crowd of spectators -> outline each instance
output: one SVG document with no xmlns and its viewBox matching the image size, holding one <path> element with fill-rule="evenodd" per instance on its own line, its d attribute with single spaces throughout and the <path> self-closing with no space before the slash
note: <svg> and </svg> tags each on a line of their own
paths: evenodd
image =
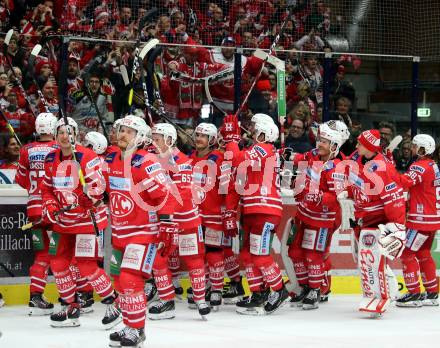
<svg viewBox="0 0 440 348">
<path fill-rule="evenodd" d="M 210 1 L 188 0 L 1 0 L 0 5 L 0 22 L 2 33 L 14 28 L 14 34 L 5 51 L 0 54 L 0 105 L 3 114 L 24 142 L 32 139 L 34 115 L 46 110 L 59 114 L 59 95 L 63 93 L 66 112 L 78 122 L 81 130 L 80 141 L 88 130 L 101 130 L 98 120 L 98 114 L 109 127 L 116 119 L 129 112 L 139 115 L 145 115 L 143 76 L 148 80 L 149 97 L 154 99 L 153 86 L 157 89 L 162 97 L 164 110 L 173 121 L 191 130 L 201 119 L 201 109 L 207 98 L 202 83 L 192 83 L 174 76 L 204 77 L 234 66 L 234 47 L 243 47 L 241 95 L 245 95 L 262 64 L 252 54 L 256 48 L 267 49 L 275 39 L 287 14 L 285 0 L 226 0 Z M 323 52 L 332 51 L 329 36 L 343 35 L 342 14 L 333 13 L 329 1 L 317 0 L 298 0 L 283 34 L 278 42 L 276 56 L 286 61 L 286 86 L 287 120 L 285 125 L 287 145 L 297 152 L 304 152 L 314 146 L 317 127 L 323 116 Z M 362 63 L 356 56 L 338 56 L 330 65 L 330 100 L 331 118 L 343 120 L 352 132 L 352 137 L 345 146 L 346 153 L 354 149 L 356 136 L 362 129 L 361 123 L 352 117 L 351 110 L 356 106 L 356 90 L 346 78 L 346 70 L 357 71 Z M 267 64 L 241 116 L 245 128 L 253 114 L 263 111 L 278 121 L 277 100 L 277 74 L 271 65 Z M 130 78 L 136 51 L 133 44 L 125 42 L 140 37 L 144 42 L 154 37 L 172 46 L 164 46 L 150 65 L 145 62 L 133 75 L 134 98 L 131 106 L 127 103 L 130 86 L 124 79 L 123 69 L 127 70 Z M 212 98 L 224 112 L 233 112 L 234 84 L 233 75 L 228 78 L 210 83 Z M 61 38 L 63 34 L 114 40 L 110 43 L 104 42 L 71 40 L 64 63 L 67 67 L 67 75 L 61 78 Z M 218 126 L 222 124 L 223 113 L 213 107 L 209 120 Z M 35 60 L 30 59 L 30 52 L 37 42 L 43 46 Z M 408 154 L 402 148 L 402 153 L 396 152 L 401 166 L 406 166 Z M 140 21 L 154 6 L 157 11 L 148 21 Z M 5 119 L 0 118 L 0 130 L 7 135 Z M 196 46 L 200 44 L 218 46 L 210 49 Z"/>
</svg>

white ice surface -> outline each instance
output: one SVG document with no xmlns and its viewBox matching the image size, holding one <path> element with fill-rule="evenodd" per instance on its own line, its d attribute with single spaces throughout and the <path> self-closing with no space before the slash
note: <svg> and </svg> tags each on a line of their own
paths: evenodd
<svg viewBox="0 0 440 348">
<path fill-rule="evenodd" d="M 208 322 L 202 321 L 195 310 L 188 309 L 184 303 L 177 303 L 176 318 L 172 320 L 156 321 L 147 320 L 145 348 L 172 348 L 176 347 L 203 348 L 292 348 L 317 347 L 321 348 L 334 347 L 370 347 L 377 348 L 400 347 L 440 347 L 440 307 L 424 307 L 419 309 L 390 307 L 381 319 L 369 319 L 363 314 L 357 311 L 359 296 L 332 296 L 329 303 L 323 304 L 318 310 L 306 311 L 296 308 L 284 307 L 272 315 L 259 317 L 243 316 L 236 314 L 234 306 L 223 306 L 218 313 L 210 313 Z M 108 347 L 108 336 L 111 331 L 105 331 L 99 326 L 105 307 L 100 304 L 95 304 L 95 312 L 81 316 L 81 327 L 56 329 L 49 327 L 49 317 L 28 317 L 26 306 L 0 307 L 0 330 L 3 334 L 0 340 L 0 348 L 93 348 Z"/>
</svg>

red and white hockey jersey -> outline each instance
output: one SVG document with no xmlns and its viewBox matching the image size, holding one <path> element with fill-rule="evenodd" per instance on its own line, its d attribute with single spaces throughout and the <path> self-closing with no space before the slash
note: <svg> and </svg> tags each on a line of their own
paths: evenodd
<svg viewBox="0 0 440 348">
<path fill-rule="evenodd" d="M 179 223 L 179 228 L 185 230 L 194 228 L 201 225 L 201 220 L 197 206 L 192 198 L 193 188 L 192 183 L 193 169 L 192 160 L 182 152 L 176 148 L 171 155 L 164 158 L 158 158 L 163 167 L 170 177 L 178 191 L 176 211 L 174 213 L 174 222 Z"/>
<path fill-rule="evenodd" d="M 355 204 L 355 219 L 362 219 L 362 227 L 375 226 L 380 223 L 394 222 L 398 223 L 405 224 L 405 203 L 403 193 L 403 189 L 400 183 L 400 177 L 393 165 L 383 154 L 378 154 L 373 158 L 362 165 L 362 161 L 357 161 L 359 170 L 349 170 L 347 179 L 349 184 L 348 190 L 350 197 L 353 197 Z"/>
<path fill-rule="evenodd" d="M 336 173 L 336 166 L 341 160 L 337 158 L 324 162 L 320 160 L 317 149 L 314 149 L 305 154 L 295 154 L 294 163 L 297 166 L 299 161 L 307 161 L 308 165 L 302 176 L 295 180 L 304 180 L 304 188 L 295 198 L 299 201 L 297 217 L 306 224 L 318 227 L 337 228 L 340 223 L 340 208 L 336 196 L 336 189 L 342 190 L 345 183 L 345 177 L 344 173 Z M 320 196 L 319 201 L 313 202 L 305 199 L 307 194 L 313 194 L 316 192 Z"/>
<path fill-rule="evenodd" d="M 401 175 L 401 183 L 404 188 L 409 190 L 409 210 L 407 216 L 407 227 L 423 231 L 434 231 L 440 229 L 440 171 L 438 165 L 434 160 L 427 158 L 422 158 L 411 165 L 407 172 Z"/>
<path fill-rule="evenodd" d="M 223 191 L 222 186 L 224 183 L 228 184 L 230 170 L 230 166 L 223 164 L 223 153 L 217 150 L 213 150 L 208 154 L 202 157 L 198 157 L 196 151 L 190 154 L 193 164 L 193 173 L 194 193 L 196 202 L 199 206 L 203 226 L 219 231 L 223 229 L 222 220 L 222 209 L 224 205 L 225 193 L 228 191 Z M 229 166 L 229 172 L 225 167 Z"/>
<path fill-rule="evenodd" d="M 155 155 L 143 150 L 137 151 L 124 161 L 121 156 L 121 151 L 119 149 L 106 155 L 107 170 L 106 177 L 107 185 L 106 189 L 109 194 L 112 235 L 112 244 L 117 247 L 122 248 L 131 243 L 142 244 L 156 242 L 159 229 L 159 214 L 172 215 L 175 209 L 175 198 L 167 192 L 170 180 Z"/>
<path fill-rule="evenodd" d="M 45 159 L 47 154 L 58 148 L 56 141 L 48 141 L 42 142 L 38 141 L 25 145 L 20 152 L 19 167 L 15 179 L 16 183 L 28 191 L 29 196 L 27 206 L 27 214 L 28 218 L 41 217 L 42 211 L 42 203 L 41 186 L 45 173 Z"/>
<path fill-rule="evenodd" d="M 44 165 L 45 175 L 41 185 L 42 197 L 43 201 L 56 200 L 61 208 L 66 208 L 71 205 L 79 203 L 78 197 L 85 194 L 82 186 L 79 180 L 79 170 L 78 163 L 72 159 L 72 156 L 67 157 L 63 157 L 61 149 L 57 149 L 47 154 Z M 102 199 L 102 194 L 105 188 L 105 180 L 102 174 L 102 162 L 98 156 L 91 150 L 82 146 L 77 144 L 75 147 L 75 155 L 85 179 L 88 196 L 98 200 Z M 82 209 L 76 208 L 58 215 L 59 223 L 52 226 L 55 232 L 75 234 L 90 234 L 95 233 L 94 227 L 89 212 L 84 213 Z M 100 230 L 104 229 L 107 225 L 107 215 L 105 206 L 101 205 L 95 210 L 94 214 L 97 225 Z"/>
<path fill-rule="evenodd" d="M 250 148 L 240 151 L 237 143 L 233 142 L 226 145 L 226 151 L 231 151 L 233 155 L 232 162 L 232 166 L 237 168 L 237 182 L 245 183 L 240 187 L 236 187 L 238 193 L 241 197 L 244 215 L 253 214 L 262 214 L 282 216 L 282 203 L 280 191 L 280 179 L 279 175 L 280 167 L 280 160 L 279 155 L 275 148 L 272 144 L 262 143 L 253 144 Z M 244 174 L 246 178 L 241 178 Z"/>
</svg>

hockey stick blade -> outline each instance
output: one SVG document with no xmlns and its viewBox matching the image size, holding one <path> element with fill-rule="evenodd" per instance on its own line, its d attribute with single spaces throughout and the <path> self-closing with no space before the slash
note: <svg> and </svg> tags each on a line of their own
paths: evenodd
<svg viewBox="0 0 440 348">
<path fill-rule="evenodd" d="M 253 57 L 254 56 L 260 59 L 265 60 L 268 58 L 268 53 L 260 49 L 258 49 L 253 53 Z"/>
<path fill-rule="evenodd" d="M 38 55 L 40 52 L 42 48 L 43 47 L 39 44 L 38 44 L 36 45 L 35 45 L 30 54 L 30 55 L 34 57 L 38 56 Z"/>
<path fill-rule="evenodd" d="M 155 47 L 159 42 L 159 40 L 154 38 L 154 39 L 149 40 L 146 44 L 142 49 L 139 55 L 139 57 L 143 60 L 149 51 Z"/>
<path fill-rule="evenodd" d="M 14 33 L 13 29 L 10 29 L 7 33 L 5 37 L 4 42 L 8 47 L 10 42 L 10 41 L 13 35 L 13 31 Z"/>
<path fill-rule="evenodd" d="M 125 86 L 128 86 L 130 83 L 127 70 L 125 65 L 120 65 L 120 70 L 123 81 Z"/>
<path fill-rule="evenodd" d="M 390 152 L 393 152 L 399 145 L 403 139 L 404 138 L 400 135 L 397 135 L 397 136 L 393 138 L 387 148 Z"/>
</svg>

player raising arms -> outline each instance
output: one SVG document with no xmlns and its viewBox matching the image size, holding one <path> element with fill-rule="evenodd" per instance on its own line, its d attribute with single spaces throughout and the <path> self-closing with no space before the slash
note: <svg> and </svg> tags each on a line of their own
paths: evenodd
<svg viewBox="0 0 440 348">
<path fill-rule="evenodd" d="M 438 213 L 440 209 L 440 172 L 438 164 L 432 157 L 435 150 L 435 140 L 427 134 L 419 134 L 412 139 L 412 154 L 418 158 L 401 177 L 401 183 L 404 188 L 409 190 L 409 208 L 407 224 L 406 247 L 401 256 L 405 284 L 409 292 L 398 299 L 395 304 L 400 307 L 419 307 L 423 305 L 438 306 L 438 283 L 436 275 L 436 265 L 430 252 L 436 231 L 440 229 L 440 217 Z M 426 293 L 421 295 L 419 279 L 420 272 Z"/>
</svg>

